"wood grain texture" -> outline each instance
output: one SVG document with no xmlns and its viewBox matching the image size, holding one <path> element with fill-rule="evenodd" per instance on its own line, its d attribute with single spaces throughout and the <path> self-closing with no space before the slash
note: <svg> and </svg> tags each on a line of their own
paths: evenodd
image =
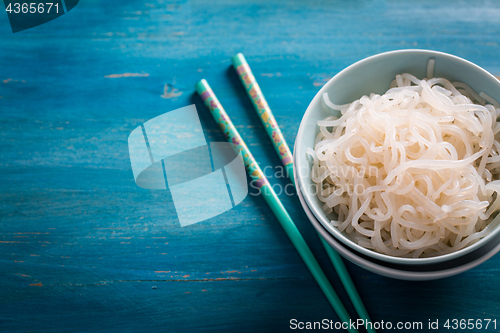
<svg viewBox="0 0 500 333">
<path fill-rule="evenodd" d="M 261 197 L 251 194 L 236 208 L 210 220 L 180 229 L 169 191 L 148 191 L 135 186 L 128 155 L 127 136 L 137 125 L 160 114 L 193 103 L 197 106 L 208 142 L 225 140 L 194 91 L 194 84 L 202 78 L 207 79 L 268 177 L 275 173 L 280 162 L 231 65 L 230 57 L 239 51 L 245 54 L 290 147 L 294 140 L 303 112 L 321 86 L 341 69 L 369 55 L 400 48 L 423 48 L 449 52 L 476 63 L 499 77 L 500 73 L 500 3 L 493 1 L 430 1 L 408 2 L 386 1 L 221 1 L 216 4 L 206 1 L 106 1 L 86 0 L 60 18 L 35 28 L 12 35 L 6 15 L 0 18 L 0 332 L 44 331 L 55 332 L 121 331 L 216 332 L 287 332 L 290 318 L 306 321 L 338 318 Z M 374 321 L 423 321 L 453 318 L 496 318 L 500 322 L 500 254 L 478 267 L 453 278 L 428 282 L 405 282 L 377 276 L 347 262 L 348 268 Z M 314 231 L 295 196 L 280 196 L 334 285 L 340 284 Z M 269 177 L 275 187 L 289 184 L 285 177 Z M 346 292 L 337 287 L 339 295 L 347 304 Z M 355 317 L 354 309 L 349 304 L 348 311 Z"/>
</svg>

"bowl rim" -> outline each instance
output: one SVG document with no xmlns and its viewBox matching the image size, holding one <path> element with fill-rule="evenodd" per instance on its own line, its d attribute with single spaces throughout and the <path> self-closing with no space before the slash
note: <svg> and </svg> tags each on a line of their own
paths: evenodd
<svg viewBox="0 0 500 333">
<path fill-rule="evenodd" d="M 500 224 L 495 227 L 490 233 L 475 243 L 462 249 L 451 253 L 433 257 L 423 258 L 415 258 L 397 257 L 384 254 L 362 247 L 344 235 L 336 228 L 329 224 L 329 220 L 321 209 L 319 212 L 312 203 L 311 194 L 303 194 L 306 204 L 313 214 L 326 230 L 342 243 L 356 251 L 375 259 L 398 264 L 413 265 L 419 265 L 442 262 L 448 260 L 464 255 L 480 247 L 500 233 Z M 294 170 L 300 170 L 303 164 L 308 162 L 304 162 L 307 158 L 302 159 L 298 158 L 298 150 L 297 145 L 306 130 L 305 121 L 314 111 L 316 105 L 328 88 L 347 72 L 356 67 L 380 58 L 401 54 L 410 53 L 420 53 L 427 56 L 437 56 L 452 59 L 468 66 L 493 79 L 500 86 L 500 82 L 497 78 L 487 71 L 479 66 L 469 61 L 454 55 L 438 51 L 421 49 L 405 49 L 401 50 L 394 50 L 373 55 L 358 61 L 350 65 L 338 73 L 327 82 L 316 94 L 308 106 L 301 120 L 299 128 L 296 137 L 293 156 Z M 308 176 L 298 172 L 297 181 L 296 183 L 299 188 L 303 188 L 303 178 Z M 494 219 L 500 219 L 500 213 Z"/>
</svg>

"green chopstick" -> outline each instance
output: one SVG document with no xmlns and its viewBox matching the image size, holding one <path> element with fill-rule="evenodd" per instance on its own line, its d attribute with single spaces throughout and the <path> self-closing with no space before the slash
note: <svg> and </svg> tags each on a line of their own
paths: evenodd
<svg viewBox="0 0 500 333">
<path fill-rule="evenodd" d="M 353 333 L 358 331 L 348 325 L 352 320 L 317 261 L 296 226 L 279 199 L 252 155 L 248 147 L 243 140 L 236 129 L 212 90 L 206 80 L 202 80 L 196 84 L 196 89 L 215 120 L 225 135 L 227 140 L 231 143 L 236 153 L 241 153 L 248 173 L 259 189 L 263 197 L 268 204 L 298 252 L 342 322 L 348 324 L 347 331 Z"/>
<path fill-rule="evenodd" d="M 239 53 L 232 57 L 232 63 L 251 100 L 253 105 L 273 144 L 275 149 L 283 164 L 292 183 L 295 185 L 293 173 L 293 164 L 292 155 L 284 137 L 260 88 L 243 54 Z M 319 237 L 351 300 L 360 318 L 367 322 L 371 322 L 367 311 L 340 255 L 318 234 Z M 373 327 L 365 327 L 369 333 L 375 333 Z"/>
</svg>

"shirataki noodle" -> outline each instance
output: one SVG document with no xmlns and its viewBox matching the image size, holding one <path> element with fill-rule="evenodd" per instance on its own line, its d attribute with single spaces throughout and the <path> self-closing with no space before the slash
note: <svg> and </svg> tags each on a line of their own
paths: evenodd
<svg viewBox="0 0 500 333">
<path fill-rule="evenodd" d="M 328 94 L 323 94 L 324 107 L 340 111 L 339 118 L 331 115 L 318 123 L 320 131 L 316 139 L 314 150 L 309 148 L 307 152 L 313 159 L 311 178 L 317 186 L 317 196 L 324 204 L 323 209 L 328 216 L 338 215 L 330 222 L 359 245 L 388 255 L 406 257 L 428 257 L 454 252 L 476 242 L 487 234 L 497 225 L 492 218 L 500 208 L 500 180 L 500 125 L 496 120 L 500 113 L 500 104 L 484 93 L 478 94 L 465 84 L 458 82 L 452 83 L 443 78 L 433 78 L 434 60 L 430 59 L 426 79 L 420 80 L 407 73 L 397 75 L 384 95 L 371 94 L 346 105 L 336 105 L 329 100 Z"/>
</svg>

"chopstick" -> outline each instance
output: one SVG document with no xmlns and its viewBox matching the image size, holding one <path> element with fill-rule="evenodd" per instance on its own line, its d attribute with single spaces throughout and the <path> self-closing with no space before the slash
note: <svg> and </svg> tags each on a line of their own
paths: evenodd
<svg viewBox="0 0 500 333">
<path fill-rule="evenodd" d="M 232 63 L 260 119 L 265 128 L 268 135 L 272 142 L 275 149 L 283 164 L 292 183 L 295 187 L 295 182 L 293 174 L 292 154 L 267 102 L 247 62 L 243 54 L 239 53 L 232 57 Z M 360 318 L 367 322 L 371 322 L 367 311 L 340 255 L 318 234 L 321 241 L 354 306 Z M 373 327 L 365 327 L 369 333 L 375 333 Z"/>
<path fill-rule="evenodd" d="M 196 89 L 215 120 L 221 128 L 227 139 L 232 145 L 237 154 L 241 153 L 248 173 L 257 186 L 276 217 L 303 260 L 342 322 L 348 323 L 347 331 L 353 333 L 358 332 L 358 330 L 351 328 L 349 324 L 352 320 L 314 256 L 291 218 L 274 191 L 248 148 L 207 82 L 204 79 L 196 84 Z"/>
</svg>

